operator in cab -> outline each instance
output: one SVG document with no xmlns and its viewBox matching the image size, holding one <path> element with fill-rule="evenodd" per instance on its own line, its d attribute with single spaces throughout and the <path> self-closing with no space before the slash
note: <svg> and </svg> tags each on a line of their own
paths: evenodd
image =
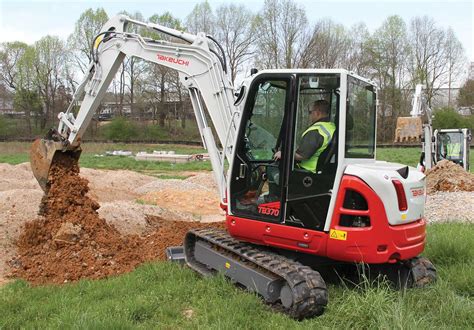
<svg viewBox="0 0 474 330">
<path fill-rule="evenodd" d="M 336 128 L 334 123 L 330 121 L 329 115 L 330 109 L 330 104 L 325 100 L 317 100 L 312 105 L 309 111 L 309 117 L 311 125 L 303 132 L 300 145 L 295 153 L 295 160 L 299 162 L 299 167 L 316 174 L 316 169 L 319 157 L 323 151 L 327 148 L 334 134 Z M 278 161 L 281 157 L 281 151 L 277 151 L 274 155 L 274 159 Z"/>
</svg>

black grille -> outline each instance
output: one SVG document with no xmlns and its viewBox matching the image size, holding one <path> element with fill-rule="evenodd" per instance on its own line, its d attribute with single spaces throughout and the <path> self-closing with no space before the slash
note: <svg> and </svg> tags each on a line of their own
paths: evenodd
<svg viewBox="0 0 474 330">
<path fill-rule="evenodd" d="M 347 190 L 345 194 L 345 196 L 343 206 L 345 209 L 360 210 L 368 210 L 368 205 L 366 200 L 362 195 L 357 192 L 353 190 Z"/>
</svg>

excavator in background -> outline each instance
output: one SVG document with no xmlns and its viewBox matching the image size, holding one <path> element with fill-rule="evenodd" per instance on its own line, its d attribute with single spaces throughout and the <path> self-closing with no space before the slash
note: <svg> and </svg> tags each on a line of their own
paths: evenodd
<svg viewBox="0 0 474 330">
<path fill-rule="evenodd" d="M 470 145 L 472 138 L 471 132 L 468 128 L 450 129 L 439 129 L 433 131 L 432 122 L 432 110 L 429 106 L 423 91 L 424 86 L 420 84 L 416 85 L 412 101 L 412 109 L 410 113 L 411 117 L 401 117 L 397 118 L 397 127 L 395 133 L 395 142 L 416 142 L 421 141 L 422 145 L 422 151 L 418 167 L 423 172 L 432 168 L 438 162 L 444 159 L 448 160 L 460 165 L 468 172 L 470 167 L 469 160 Z"/>
<path fill-rule="evenodd" d="M 322 314 L 328 301 L 327 287 L 320 271 L 323 265 L 345 265 L 372 266 L 404 287 L 421 287 L 436 280 L 436 270 L 429 260 L 421 256 L 426 240 L 424 209 L 426 191 L 424 174 L 407 165 L 376 161 L 376 87 L 373 82 L 343 69 L 295 69 L 252 71 L 235 95 L 229 76 L 224 51 L 215 39 L 202 33 L 195 35 L 120 15 L 108 21 L 93 42 L 92 59 L 86 75 L 74 94 L 73 101 L 66 112 L 59 114 L 59 126 L 42 139 L 35 141 L 31 151 L 32 170 L 45 192 L 49 189 L 48 173 L 58 154 L 66 153 L 75 159 L 79 159 L 81 138 L 124 58 L 134 56 L 178 71 L 182 83 L 188 90 L 204 146 L 208 151 L 219 193 L 221 208 L 226 211 L 226 230 L 206 229 L 188 231 L 184 240 L 183 251 L 185 264 L 206 277 L 220 271 L 233 281 L 258 294 L 268 303 L 292 317 L 302 319 Z M 330 119 L 336 127 L 328 146 L 319 157 L 314 172 L 300 168 L 294 157 L 300 138 L 309 124 L 308 111 L 316 100 L 326 100 L 330 105 Z M 128 31 L 129 24 L 173 37 L 180 42 L 160 40 Z M 275 161 L 273 156 L 276 150 L 281 151 L 281 160 Z M 80 102 L 80 107 L 76 114 L 75 105 Z"/>
</svg>

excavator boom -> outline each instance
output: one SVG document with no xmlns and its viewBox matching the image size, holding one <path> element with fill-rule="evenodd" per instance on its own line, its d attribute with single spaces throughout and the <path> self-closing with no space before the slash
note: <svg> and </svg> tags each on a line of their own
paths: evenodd
<svg viewBox="0 0 474 330">
<path fill-rule="evenodd" d="M 189 92 L 198 126 L 204 146 L 208 150 L 222 202 L 225 197 L 224 157 L 230 160 L 239 114 L 234 103 L 233 88 L 227 71 L 225 58 L 222 48 L 211 38 L 202 33 L 193 35 L 155 24 L 140 22 L 123 15 L 118 15 L 108 21 L 94 40 L 92 52 L 93 58 L 82 82 L 78 87 L 68 109 L 58 115 L 59 121 L 58 129 L 33 144 L 31 151 L 31 162 L 34 174 L 44 191 L 47 187 L 49 170 L 57 152 L 69 152 L 76 160 L 80 157 L 79 146 L 82 137 L 106 92 L 109 85 L 126 57 L 134 57 L 178 71 L 181 82 Z M 159 39 L 154 39 L 137 34 L 128 32 L 127 26 L 132 24 L 182 40 L 183 43 L 171 42 Z M 222 150 L 218 150 L 213 131 L 218 137 Z M 75 115 L 75 110 L 80 103 L 79 111 Z M 208 117 L 212 122 L 212 129 L 208 123 Z"/>
</svg>

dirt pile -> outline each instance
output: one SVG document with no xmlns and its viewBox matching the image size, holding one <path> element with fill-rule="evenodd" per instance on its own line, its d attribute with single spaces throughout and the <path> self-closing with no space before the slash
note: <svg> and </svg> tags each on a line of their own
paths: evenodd
<svg viewBox="0 0 474 330">
<path fill-rule="evenodd" d="M 206 224 L 165 220 L 158 217 L 148 216 L 147 221 L 150 231 L 142 235 L 124 235 L 98 215 L 99 204 L 88 196 L 88 181 L 79 176 L 79 166 L 72 160 L 66 156 L 59 159 L 50 172 L 50 189 L 43 197 L 40 208 L 41 217 L 26 223 L 17 241 L 18 255 L 10 261 L 13 276 L 23 278 L 35 284 L 50 283 L 61 283 L 78 280 L 82 278 L 101 278 L 130 271 L 143 262 L 158 259 L 165 260 L 165 247 L 181 244 L 185 234 L 189 229 L 207 227 L 223 227 L 223 223 Z"/>
<path fill-rule="evenodd" d="M 426 172 L 427 180 L 427 193 L 432 194 L 441 191 L 447 192 L 464 191 L 474 191 L 474 174 L 467 172 L 460 166 L 448 160 L 439 161 L 436 166 Z"/>
</svg>

